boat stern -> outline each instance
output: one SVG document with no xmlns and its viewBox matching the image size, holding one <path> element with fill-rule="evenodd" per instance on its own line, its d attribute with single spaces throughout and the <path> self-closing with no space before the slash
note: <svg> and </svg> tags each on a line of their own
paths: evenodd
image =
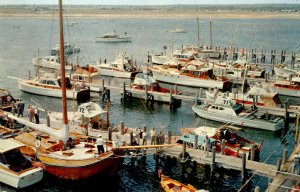
<svg viewBox="0 0 300 192">
<path fill-rule="evenodd" d="M 35 184 L 42 180 L 43 176 L 44 173 L 42 168 L 40 167 L 34 167 L 36 168 L 31 168 L 31 170 L 29 170 L 20 174 L 19 175 L 19 181 L 16 187 L 17 188 L 22 188 L 27 187 L 31 185 Z"/>
</svg>

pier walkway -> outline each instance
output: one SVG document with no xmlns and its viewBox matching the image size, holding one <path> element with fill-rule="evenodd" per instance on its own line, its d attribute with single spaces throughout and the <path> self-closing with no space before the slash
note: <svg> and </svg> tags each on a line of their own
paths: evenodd
<svg viewBox="0 0 300 192">
<path fill-rule="evenodd" d="M 260 175 L 274 178 L 276 175 L 277 170 L 277 166 L 249 160 L 247 160 L 246 163 L 246 169 L 251 172 Z M 232 169 L 240 171 L 242 168 L 242 158 L 238 158 L 230 156 L 223 155 L 219 153 L 215 153 L 215 164 L 218 166 L 223 167 L 227 169 Z M 211 152 L 209 157 L 205 157 L 204 155 L 204 151 L 202 150 L 190 148 L 186 148 L 186 152 L 190 155 L 192 161 L 195 161 L 200 164 L 208 165 L 212 165 L 213 161 L 212 158 L 212 154 Z M 163 149 L 162 153 L 161 154 L 179 158 L 179 157 L 183 150 L 182 146 L 175 145 L 175 146 L 168 148 Z"/>
</svg>

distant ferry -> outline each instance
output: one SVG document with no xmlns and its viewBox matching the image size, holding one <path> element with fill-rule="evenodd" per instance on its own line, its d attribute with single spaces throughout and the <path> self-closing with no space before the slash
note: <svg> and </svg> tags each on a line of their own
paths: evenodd
<svg viewBox="0 0 300 192">
<path fill-rule="evenodd" d="M 96 37 L 96 42 L 130 42 L 132 41 L 132 37 L 127 35 L 126 31 L 125 34 L 126 35 L 119 35 L 114 32 L 115 33 L 110 34 L 106 34 L 102 36 Z"/>
</svg>

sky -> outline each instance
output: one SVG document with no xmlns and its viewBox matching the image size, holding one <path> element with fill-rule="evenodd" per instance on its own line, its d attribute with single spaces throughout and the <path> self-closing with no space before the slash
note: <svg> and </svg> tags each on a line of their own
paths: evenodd
<svg viewBox="0 0 300 192">
<path fill-rule="evenodd" d="M 293 3 L 299 3 L 300 1 L 300 0 L 63 0 L 63 4 L 70 5 L 125 5 L 156 5 L 179 4 L 264 4 L 268 3 L 266 4 Z M 15 4 L 57 4 L 58 0 L 0 0 L 0 5 Z"/>
</svg>

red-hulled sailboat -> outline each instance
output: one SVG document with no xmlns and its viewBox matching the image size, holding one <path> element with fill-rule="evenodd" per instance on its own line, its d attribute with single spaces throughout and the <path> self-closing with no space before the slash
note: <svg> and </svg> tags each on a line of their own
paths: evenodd
<svg viewBox="0 0 300 192">
<path fill-rule="evenodd" d="M 65 79 L 62 75 L 62 101 L 63 123 L 62 127 L 58 129 L 49 127 L 44 124 L 35 124 L 23 119 L 10 114 L 8 116 L 36 130 L 48 134 L 40 136 L 34 131 L 25 135 L 19 136 L 19 140 L 32 147 L 37 148 L 36 153 L 38 159 L 42 162 L 46 172 L 59 178 L 70 180 L 80 180 L 85 179 L 96 174 L 102 174 L 106 176 L 113 175 L 117 171 L 121 159 L 118 155 L 118 150 L 112 148 L 111 144 L 105 143 L 104 146 L 105 152 L 100 154 L 97 153 L 96 143 L 90 140 L 83 141 L 69 136 L 69 131 L 67 111 L 66 94 Z M 64 49 L 62 13 L 62 9 L 61 0 L 59 0 L 59 10 L 60 32 L 60 48 L 61 68 L 61 73 L 65 74 L 64 57 Z M 35 140 L 38 136 L 40 140 Z"/>
</svg>

